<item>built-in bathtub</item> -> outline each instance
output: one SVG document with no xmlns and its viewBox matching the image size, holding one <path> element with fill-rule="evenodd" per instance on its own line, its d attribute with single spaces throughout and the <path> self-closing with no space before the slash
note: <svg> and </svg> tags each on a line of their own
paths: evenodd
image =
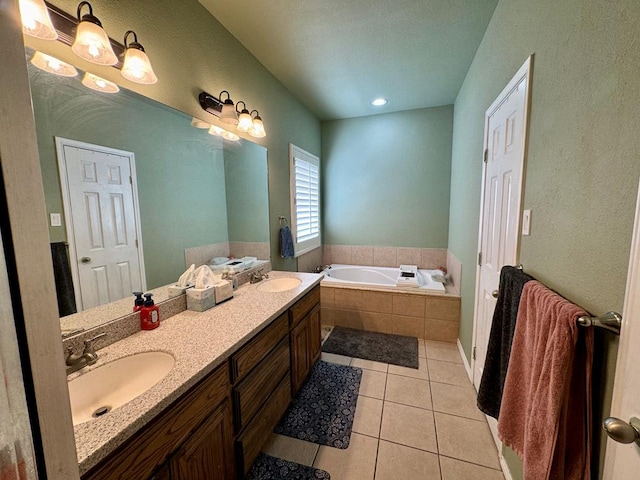
<svg viewBox="0 0 640 480">
<path fill-rule="evenodd" d="M 324 271 L 324 278 L 321 283 L 322 324 L 329 326 L 337 325 L 351 328 L 413 336 L 430 340 L 455 342 L 458 337 L 460 310 L 460 295 L 447 293 L 442 283 L 434 282 L 431 278 L 432 270 L 418 270 L 424 283 L 420 288 L 397 287 L 396 283 L 399 273 L 399 268 L 361 266 L 334 264 Z"/>
<path fill-rule="evenodd" d="M 437 273 L 442 274 L 440 270 L 429 270 L 421 269 L 418 271 L 420 278 L 420 287 L 399 287 L 396 285 L 400 270 L 399 268 L 383 267 L 376 267 L 335 264 L 324 270 L 324 282 L 329 284 L 334 283 L 341 283 L 349 285 L 357 285 L 377 287 L 398 288 L 405 290 L 412 290 L 435 293 L 445 293 L 445 288 L 442 283 L 433 281 L 432 275 Z"/>
</svg>

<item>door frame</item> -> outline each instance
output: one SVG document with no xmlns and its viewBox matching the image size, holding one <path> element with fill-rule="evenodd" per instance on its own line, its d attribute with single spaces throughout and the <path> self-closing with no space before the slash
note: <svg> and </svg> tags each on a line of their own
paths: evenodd
<svg viewBox="0 0 640 480">
<path fill-rule="evenodd" d="M 635 326 L 631 327 L 632 319 L 640 317 L 640 299 L 632 294 L 640 289 L 640 184 L 639 186 L 636 208 L 628 270 L 618 351 L 617 355 L 611 407 L 610 411 L 612 416 L 619 416 L 623 398 L 623 383 L 628 371 L 637 368 L 637 365 L 629 363 L 629 352 L 637 348 L 637 345 L 632 345 L 629 330 L 638 328 L 637 321 Z M 616 444 L 608 438 L 606 448 L 603 475 L 604 480 L 613 480 L 613 468 L 616 460 L 615 454 L 609 447 L 615 444 L 617 448 L 633 448 L 633 445 L 624 445 Z M 627 417 L 622 419 L 628 421 Z"/>
<path fill-rule="evenodd" d="M 519 261 L 523 202 L 527 160 L 531 102 L 531 80 L 533 72 L 533 54 L 531 54 L 485 112 L 485 120 L 483 146 L 483 157 L 479 221 L 477 254 L 481 254 L 484 220 L 485 185 L 488 163 L 484 162 L 484 155 L 489 145 L 489 120 L 491 116 L 504 102 L 508 96 L 525 77 L 527 81 L 527 89 L 525 98 L 524 113 L 523 117 L 525 122 L 523 135 L 521 160 L 520 190 L 517 207 L 519 212 L 517 223 L 514 233 L 516 237 L 516 263 Z M 471 382 L 473 383 L 476 368 L 475 352 L 479 319 L 480 274 L 482 269 L 476 264 L 472 345 L 471 366 Z M 499 449 L 501 445 L 496 432 L 491 428 L 492 434 Z"/>
<path fill-rule="evenodd" d="M 144 262 L 143 246 L 141 230 L 137 180 L 135 164 L 135 154 L 131 152 L 56 136 L 55 138 L 58 168 L 60 180 L 67 241 L 69 248 L 69 259 L 74 290 L 76 306 L 82 305 L 79 271 L 75 245 L 75 234 L 73 226 L 71 203 L 71 195 L 66 168 L 66 159 L 63 147 L 67 146 L 126 157 L 129 162 L 133 200 L 135 226 L 138 251 L 138 259 L 142 290 L 146 292 L 146 278 Z"/>
</svg>

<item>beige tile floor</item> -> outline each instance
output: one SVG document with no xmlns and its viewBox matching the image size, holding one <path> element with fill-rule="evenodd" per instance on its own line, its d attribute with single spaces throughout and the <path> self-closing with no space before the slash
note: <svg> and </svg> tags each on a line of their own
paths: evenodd
<svg viewBox="0 0 640 480">
<path fill-rule="evenodd" d="M 363 368 L 363 373 L 349 449 L 342 450 L 314 444 L 274 434 L 264 449 L 268 454 L 325 470 L 330 474 L 332 480 L 492 480 L 504 480 L 500 467 L 496 448 L 486 421 L 475 405 L 475 391 L 468 379 L 456 346 L 452 344 L 419 340 L 420 365 L 418 370 L 332 354 L 322 353 L 322 360 Z"/>
</svg>

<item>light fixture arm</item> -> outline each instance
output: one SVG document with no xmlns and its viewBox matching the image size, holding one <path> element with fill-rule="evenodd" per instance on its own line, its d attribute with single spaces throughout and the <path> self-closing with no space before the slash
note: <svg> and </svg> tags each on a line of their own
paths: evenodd
<svg viewBox="0 0 640 480">
<path fill-rule="evenodd" d="M 248 112 L 246 105 L 244 101 L 239 101 L 237 102 L 236 103 L 236 112 L 239 113 L 241 112 L 238 108 L 241 103 L 243 104 L 244 108 L 241 110 L 244 111 L 246 110 Z"/>
<path fill-rule="evenodd" d="M 226 93 L 227 97 L 227 100 L 224 101 L 224 103 L 231 102 L 232 105 L 234 103 L 231 101 L 230 94 L 228 91 L 224 90 L 222 91 L 221 91 L 218 97 L 221 102 L 222 102 L 222 95 Z"/>
<path fill-rule="evenodd" d="M 102 25 L 98 18 L 93 15 L 93 11 L 92 7 L 90 3 L 86 1 L 79 2 L 77 9 L 77 16 L 78 22 L 88 21 L 102 27 Z M 90 12 L 82 16 L 82 7 L 86 5 Z"/>
<path fill-rule="evenodd" d="M 137 35 L 134 31 L 130 30 L 129 30 L 125 33 L 124 37 L 124 41 L 123 39 L 125 50 L 128 48 L 135 48 L 144 52 L 145 51 L 143 47 L 140 43 L 138 43 Z M 130 35 L 133 35 L 133 42 L 127 44 L 127 40 Z"/>
<path fill-rule="evenodd" d="M 253 118 L 259 117 L 259 113 L 258 111 L 254 109 L 254 110 L 251 111 L 250 114 L 252 117 Z M 256 117 L 253 117 L 253 113 L 255 112 L 256 113 Z"/>
</svg>

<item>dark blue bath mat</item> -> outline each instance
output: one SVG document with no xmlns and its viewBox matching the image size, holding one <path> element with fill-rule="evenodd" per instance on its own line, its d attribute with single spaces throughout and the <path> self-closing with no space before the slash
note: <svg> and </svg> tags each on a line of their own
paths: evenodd
<svg viewBox="0 0 640 480">
<path fill-rule="evenodd" d="M 330 475 L 325 471 L 317 469 L 260 453 L 244 480 L 312 480 L 317 479 L 330 480 Z"/>
<path fill-rule="evenodd" d="M 293 402 L 275 429 L 276 433 L 307 441 L 314 443 L 342 449 L 346 449 L 349 445 L 362 373 L 362 369 L 318 361 L 312 369 L 307 379 L 300 389 Z"/>
<path fill-rule="evenodd" d="M 322 351 L 335 354 L 392 364 L 417 369 L 419 368 L 418 351 L 418 341 L 416 337 L 412 337 L 353 329 L 336 326 L 322 346 Z"/>
</svg>

